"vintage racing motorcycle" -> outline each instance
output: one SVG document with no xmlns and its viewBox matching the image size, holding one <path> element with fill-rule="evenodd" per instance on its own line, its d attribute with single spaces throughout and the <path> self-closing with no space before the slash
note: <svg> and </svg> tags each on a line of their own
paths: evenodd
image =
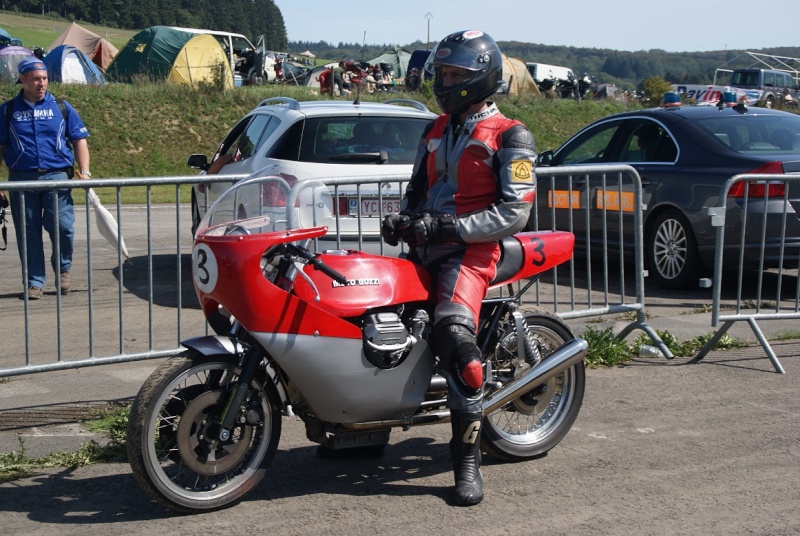
<svg viewBox="0 0 800 536">
<path fill-rule="evenodd" d="M 437 372 L 437 358 L 432 349 L 432 285 L 427 271 L 405 259 L 351 250 L 315 251 L 332 220 L 334 202 L 328 189 L 320 182 L 303 181 L 291 189 L 276 176 L 242 181 L 217 200 L 200 223 L 193 248 L 193 279 L 203 312 L 216 334 L 183 341 L 184 353 L 161 364 L 143 384 L 133 404 L 127 430 L 127 449 L 132 470 L 144 490 L 159 502 L 180 512 L 203 512 L 236 504 L 263 479 L 279 445 L 282 416 L 298 415 L 305 424 L 308 439 L 330 449 L 384 449 L 392 429 L 448 422 L 447 383 Z M 477 341 L 485 357 L 486 379 L 481 443 L 483 452 L 506 461 L 530 460 L 552 449 L 567 433 L 578 415 L 584 395 L 586 341 L 575 337 L 561 320 L 543 310 L 522 307 L 522 298 L 540 274 L 571 258 L 574 238 L 569 232 L 524 232 L 505 239 L 493 288 L 482 309 Z M 285 203 L 274 203 L 276 187 L 285 195 Z"/>
</svg>

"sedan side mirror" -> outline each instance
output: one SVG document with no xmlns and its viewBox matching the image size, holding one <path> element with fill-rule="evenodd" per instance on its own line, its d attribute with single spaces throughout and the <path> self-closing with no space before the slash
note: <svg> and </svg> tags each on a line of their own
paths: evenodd
<svg viewBox="0 0 800 536">
<path fill-rule="evenodd" d="M 536 164 L 542 166 L 551 166 L 553 159 L 553 150 L 547 150 L 537 155 Z"/>
<path fill-rule="evenodd" d="M 193 154 L 188 157 L 187 164 L 188 167 L 198 169 L 205 171 L 208 169 L 209 165 L 207 156 L 204 154 Z"/>
</svg>

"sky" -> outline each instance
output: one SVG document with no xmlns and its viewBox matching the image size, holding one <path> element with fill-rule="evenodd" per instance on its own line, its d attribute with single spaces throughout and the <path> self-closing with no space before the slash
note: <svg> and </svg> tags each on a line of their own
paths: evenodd
<svg viewBox="0 0 800 536">
<path fill-rule="evenodd" d="M 404 0 L 387 2 L 379 0 L 274 0 L 283 15 L 289 41 L 325 41 L 335 46 L 340 42 L 379 45 L 407 45 L 417 40 L 434 43 L 455 30 L 480 29 L 498 41 L 516 41 L 547 45 L 634 51 L 660 49 L 670 52 L 687 52 L 735 50 L 756 50 L 773 47 L 800 46 L 797 28 L 797 17 L 786 0 L 762 0 L 756 4 L 743 3 L 738 0 L 706 0 L 695 2 L 566 0 L 562 1 L 521 0 L 503 2 L 480 0 Z M 498 6 L 488 12 L 486 6 Z"/>
</svg>

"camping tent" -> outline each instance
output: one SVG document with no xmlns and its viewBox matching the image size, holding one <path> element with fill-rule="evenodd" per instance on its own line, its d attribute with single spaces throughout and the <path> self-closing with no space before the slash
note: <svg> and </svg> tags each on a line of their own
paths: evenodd
<svg viewBox="0 0 800 536">
<path fill-rule="evenodd" d="M 12 39 L 12 38 L 8 32 L 1 28 L 0 29 L 0 47 L 4 47 L 10 44 Z"/>
<path fill-rule="evenodd" d="M 16 82 L 19 78 L 18 65 L 22 59 L 33 55 L 32 51 L 23 47 L 10 45 L 0 49 L 0 80 L 7 82 Z"/>
<path fill-rule="evenodd" d="M 314 58 L 316 57 L 313 53 L 308 50 L 305 51 L 298 54 L 301 56 L 305 56 L 310 58 Z"/>
<path fill-rule="evenodd" d="M 619 89 L 616 85 L 612 84 L 599 84 L 594 95 L 594 99 L 603 99 L 605 98 L 623 101 L 627 100 L 624 92 Z"/>
<path fill-rule="evenodd" d="M 300 80 L 300 84 L 309 87 L 316 88 L 320 88 L 320 83 L 317 77 L 324 71 L 329 70 L 329 67 L 325 66 L 320 66 L 312 69 L 308 71 L 308 72 L 302 80 Z"/>
<path fill-rule="evenodd" d="M 118 82 L 131 82 L 138 76 L 145 76 L 152 80 L 166 80 L 177 83 L 193 86 L 201 82 L 212 83 L 215 78 L 215 69 L 223 69 L 226 88 L 233 87 L 233 77 L 227 56 L 214 36 L 209 34 L 197 34 L 165 26 L 153 26 L 135 34 L 116 56 L 106 71 L 107 77 Z"/>
<path fill-rule="evenodd" d="M 85 29 L 73 21 L 62 34 L 46 48 L 47 52 L 51 52 L 59 46 L 64 45 L 70 45 L 85 53 L 91 60 L 96 65 L 103 71 L 107 69 L 111 62 L 119 51 L 108 41 L 90 31 Z"/>
<path fill-rule="evenodd" d="M 48 53 L 43 60 L 47 68 L 50 81 L 64 83 L 99 84 L 106 83 L 98 66 L 94 64 L 84 52 L 70 45 L 60 45 Z"/>
<path fill-rule="evenodd" d="M 378 65 L 382 63 L 388 64 L 392 69 L 394 78 L 399 80 L 405 78 L 408 70 L 408 64 L 411 57 L 411 53 L 398 48 L 392 51 L 388 51 L 374 59 L 368 60 L 368 65 Z"/>
<path fill-rule="evenodd" d="M 508 86 L 506 93 L 509 95 L 517 95 L 528 94 L 541 95 L 537 85 L 533 79 L 524 62 L 516 58 L 511 58 L 502 53 L 503 61 L 503 79 Z"/>
</svg>

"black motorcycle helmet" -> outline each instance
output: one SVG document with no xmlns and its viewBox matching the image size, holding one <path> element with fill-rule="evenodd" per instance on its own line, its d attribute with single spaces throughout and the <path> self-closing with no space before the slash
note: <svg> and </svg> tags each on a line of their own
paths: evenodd
<svg viewBox="0 0 800 536">
<path fill-rule="evenodd" d="M 502 72 L 502 53 L 493 38 L 479 30 L 470 30 L 450 34 L 434 48 L 425 65 L 425 70 L 435 76 L 433 91 L 438 104 L 444 113 L 453 114 L 463 113 L 473 104 L 483 101 L 493 94 L 503 85 Z M 443 87 L 443 78 L 440 74 L 442 66 L 453 66 L 467 69 L 472 73 L 465 81 L 455 86 Z"/>
</svg>

